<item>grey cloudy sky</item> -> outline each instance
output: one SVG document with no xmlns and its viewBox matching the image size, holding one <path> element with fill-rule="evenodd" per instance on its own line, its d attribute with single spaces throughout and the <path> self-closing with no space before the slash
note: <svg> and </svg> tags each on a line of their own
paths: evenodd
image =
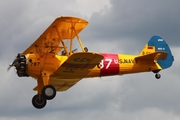
<svg viewBox="0 0 180 120">
<path fill-rule="evenodd" d="M 0 68 L 1 72 L 0 89 L 0 119 L 17 120 L 33 120 L 40 119 L 49 120 L 47 119 L 56 120 L 62 119 L 71 120 L 114 120 L 120 119 L 127 120 L 131 119 L 136 120 L 156 120 L 160 119 L 167 120 L 180 120 L 180 79 L 179 81 L 180 59 L 179 55 L 180 47 L 180 18 L 179 14 L 180 8 L 180 0 L 153 0 L 149 1 L 139 0 L 136 1 L 126 0 L 70 0 L 66 1 L 62 0 L 33 0 L 29 1 L 19 0 L 5 0 L 7 1 L 0 0 Z M 25 50 L 30 44 L 36 40 L 39 36 L 53 21 L 56 17 L 65 15 L 81 17 L 89 21 L 89 24 L 80 35 L 84 45 L 88 47 L 90 51 L 114 53 L 125 53 L 138 54 L 144 46 L 153 35 L 159 35 L 164 38 L 171 48 L 175 59 L 173 66 L 169 69 L 165 70 L 161 72 L 162 77 L 160 80 L 156 80 L 153 73 L 145 73 L 132 75 L 116 76 L 106 78 L 84 79 L 76 85 L 66 92 L 58 93 L 55 99 L 48 102 L 47 106 L 41 110 L 37 110 L 32 106 L 31 101 L 32 97 L 37 93 L 31 90 L 36 85 L 36 81 L 31 78 L 18 78 L 13 68 L 7 73 L 8 64 L 12 62 L 17 53 Z"/>
</svg>

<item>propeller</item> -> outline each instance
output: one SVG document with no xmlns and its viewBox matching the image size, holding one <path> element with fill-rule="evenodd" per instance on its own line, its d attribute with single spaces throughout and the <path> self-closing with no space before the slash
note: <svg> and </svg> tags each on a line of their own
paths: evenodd
<svg viewBox="0 0 180 120">
<path fill-rule="evenodd" d="M 18 54 L 12 63 L 12 65 L 11 63 L 7 69 L 8 72 L 12 67 L 15 67 L 17 75 L 20 77 L 24 77 L 24 76 L 28 77 L 29 75 L 27 73 L 27 60 L 26 55 L 22 54 L 23 53 L 18 53 Z"/>
</svg>

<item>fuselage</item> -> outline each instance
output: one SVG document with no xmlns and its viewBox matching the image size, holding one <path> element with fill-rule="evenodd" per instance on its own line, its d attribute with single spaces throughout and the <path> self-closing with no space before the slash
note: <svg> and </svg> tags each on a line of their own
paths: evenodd
<svg viewBox="0 0 180 120">
<path fill-rule="evenodd" d="M 152 71 L 150 70 L 149 69 L 149 65 L 143 64 L 142 62 L 140 63 L 135 59 L 136 55 L 115 54 L 104 53 L 98 53 L 104 56 L 104 59 L 96 66 L 92 69 L 90 71 L 86 76 L 82 76 L 86 78 L 91 77 L 99 77 L 117 75 L 129 74 L 132 73 L 145 72 Z M 32 77 L 37 78 L 41 73 L 41 71 L 46 71 L 52 74 L 69 58 L 67 56 L 59 55 L 54 55 L 50 53 L 48 53 L 42 57 L 37 54 L 30 54 L 26 55 L 28 59 L 28 67 L 27 74 L 31 76 Z"/>
</svg>

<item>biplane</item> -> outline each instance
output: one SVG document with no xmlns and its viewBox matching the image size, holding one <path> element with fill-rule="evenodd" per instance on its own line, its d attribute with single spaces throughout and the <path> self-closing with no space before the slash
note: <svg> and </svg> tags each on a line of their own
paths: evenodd
<svg viewBox="0 0 180 120">
<path fill-rule="evenodd" d="M 15 59 L 11 65 L 9 65 L 9 69 L 14 66 L 19 77 L 31 77 L 37 79 L 37 86 L 33 89 L 38 92 L 32 99 L 32 104 L 35 108 L 40 109 L 46 106 L 47 100 L 52 100 L 56 96 L 56 92 L 61 92 L 67 90 L 76 84 L 84 78 L 102 77 L 105 76 L 120 75 L 136 73 L 145 72 L 151 72 L 155 73 L 155 77 L 158 79 L 162 76 L 158 73 L 163 69 L 169 68 L 172 64 L 174 60 L 173 56 L 169 47 L 165 40 L 159 36 L 153 36 L 145 46 L 139 55 L 114 54 L 108 53 L 89 52 L 87 47 L 84 47 L 78 34 L 89 24 L 86 20 L 79 18 L 66 16 L 62 16 L 57 18 L 44 32 L 38 39 L 23 52 L 18 54 Z M 75 50 L 73 44 L 76 40 L 80 47 L 81 51 Z"/>
</svg>

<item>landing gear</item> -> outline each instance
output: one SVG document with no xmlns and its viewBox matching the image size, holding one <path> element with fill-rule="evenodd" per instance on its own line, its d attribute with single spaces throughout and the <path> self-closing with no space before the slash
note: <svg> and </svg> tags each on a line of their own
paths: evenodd
<svg viewBox="0 0 180 120">
<path fill-rule="evenodd" d="M 159 73 L 160 70 L 156 70 L 151 72 L 155 73 L 155 77 L 156 79 L 160 79 L 161 77 L 161 75 Z"/>
<path fill-rule="evenodd" d="M 45 106 L 47 102 L 45 98 L 41 95 L 37 95 L 39 94 L 35 95 L 32 99 L 32 103 L 35 108 L 40 109 L 44 107 L 45 107 Z"/>
<path fill-rule="evenodd" d="M 56 92 L 55 88 L 51 85 L 47 85 L 43 87 L 42 90 L 42 95 L 38 94 L 33 97 L 32 99 L 32 103 L 35 108 L 40 109 L 46 106 L 47 100 L 51 100 L 52 99 L 56 96 Z"/>
<path fill-rule="evenodd" d="M 158 73 L 155 74 L 156 79 L 160 79 L 161 77 L 162 76 Z"/>
<path fill-rule="evenodd" d="M 54 87 L 51 85 L 47 85 L 43 87 L 42 92 L 42 96 L 48 100 L 49 100 L 53 99 L 56 95 L 56 91 Z"/>
</svg>

